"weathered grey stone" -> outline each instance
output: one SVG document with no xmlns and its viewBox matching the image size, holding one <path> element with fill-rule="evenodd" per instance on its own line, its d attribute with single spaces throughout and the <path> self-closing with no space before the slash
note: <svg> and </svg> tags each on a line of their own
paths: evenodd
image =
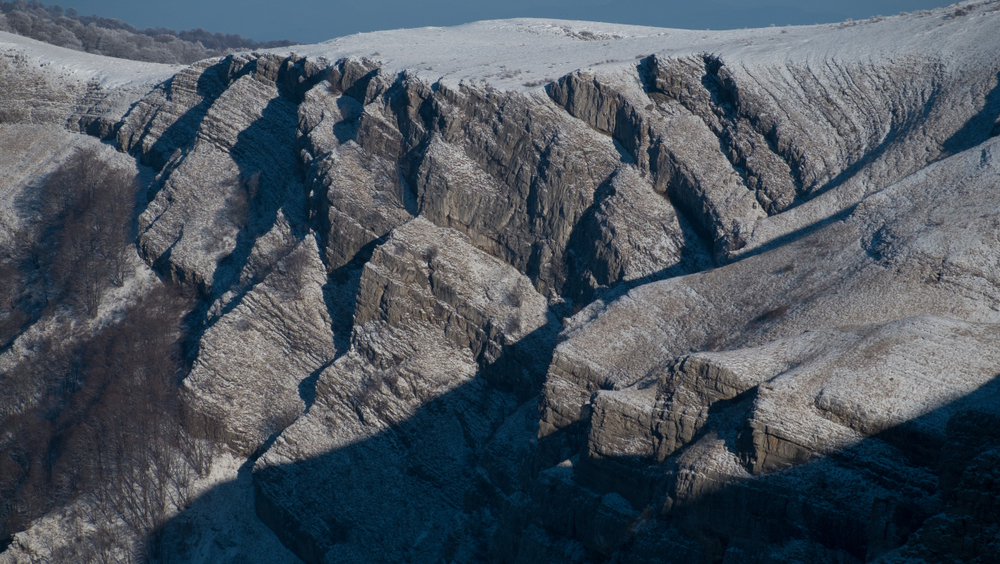
<svg viewBox="0 0 1000 564">
<path fill-rule="evenodd" d="M 27 59 L 7 62 L 0 113 L 20 123 L 36 120 L 110 139 L 156 171 L 139 224 L 138 247 L 158 272 L 199 289 L 200 306 L 191 314 L 184 402 L 189 428 L 259 456 L 253 477 L 257 514 L 305 561 L 532 562 L 885 562 L 989 559 L 995 552 L 994 436 L 969 430 L 996 415 L 1000 287 L 996 188 L 1000 102 L 994 5 L 986 3 L 856 25 L 703 33 L 518 20 L 356 37 L 299 49 L 310 57 L 247 54 L 199 63 L 166 80 L 125 87 L 70 84 Z M 451 33 L 470 43 L 457 59 L 429 47 Z M 23 341 L 2 356 L 6 367 L 30 352 Z M 564 54 L 545 75 L 537 52 Z M 32 88 L 60 86 L 34 98 Z"/>
<path fill-rule="evenodd" d="M 282 258 L 272 259 L 273 270 L 249 291 L 219 306 L 226 312 L 211 324 L 199 341 L 198 357 L 190 373 L 184 380 L 189 428 L 215 439 L 221 439 L 245 455 L 251 454 L 273 434 L 285 428 L 303 412 L 312 399 L 303 388 L 305 380 L 332 362 L 336 353 L 330 318 L 326 308 L 322 287 L 327 278 L 312 236 L 297 244 L 287 233 L 287 224 L 279 224 L 274 230 L 285 230 L 285 244 L 271 247 Z"/>
<path fill-rule="evenodd" d="M 271 230 L 280 209 L 297 230 L 307 221 L 305 192 L 296 173 L 298 166 L 296 145 L 297 109 L 305 90 L 319 79 L 319 68 L 297 57 L 242 55 L 199 63 L 181 72 L 137 104 L 126 117 L 118 133 L 118 144 L 161 173 L 150 189 L 150 202 L 139 218 L 139 246 L 146 259 L 174 279 L 195 287 L 213 299 L 222 293 L 243 268 L 243 260 L 251 251 L 254 239 Z"/>
<path fill-rule="evenodd" d="M 756 384 L 763 375 L 737 375 L 722 364 L 712 362 L 711 357 L 687 356 L 677 360 L 657 378 L 648 379 L 620 391 L 597 391 L 590 401 L 591 419 L 587 451 L 589 457 L 635 457 L 650 458 L 660 462 L 691 441 L 706 422 L 714 403 L 733 399 Z"/>
<path fill-rule="evenodd" d="M 557 296 L 565 282 L 567 245 L 575 225 L 595 198 L 595 193 L 617 167 L 620 158 L 611 141 L 567 116 L 547 98 L 521 96 L 466 87 L 458 91 L 444 90 L 442 107 L 449 110 L 445 115 L 440 138 L 448 145 L 439 144 L 421 166 L 418 187 L 422 211 L 430 220 L 468 232 L 476 245 L 503 259 L 531 277 L 543 295 Z M 450 179 L 450 162 L 457 164 L 455 179 Z M 492 182 L 479 179 L 484 173 L 496 180 Z"/>
<path fill-rule="evenodd" d="M 477 515 L 484 501 L 475 501 L 481 480 L 476 461 L 520 401 L 536 392 L 547 359 L 537 357 L 536 341 L 552 342 L 556 328 L 544 298 L 535 291 L 529 280 L 510 266 L 474 248 L 463 234 L 417 218 L 397 229 L 375 251 L 361 278 L 352 348 L 319 376 L 315 404 L 277 439 L 255 466 L 258 513 L 299 556 L 310 562 L 411 558 L 426 562 L 449 557 L 448 551 L 471 550 L 466 544 L 475 542 Z M 453 543 L 447 538 L 461 538 L 469 526 L 470 539 Z M 523 437 L 525 433 L 512 428 L 504 434 Z M 517 472 L 493 464 L 501 472 Z"/>
<path fill-rule="evenodd" d="M 332 94 L 352 85 L 359 79 L 349 70 L 355 66 L 352 61 L 340 62 L 348 69 L 336 84 L 325 83 L 320 87 L 309 90 L 299 110 L 299 122 L 305 144 L 303 155 L 309 166 L 308 176 L 312 181 L 313 198 L 318 204 L 318 219 L 325 242 L 325 262 L 329 270 L 341 268 L 357 258 L 362 263 L 366 258 L 364 248 L 370 254 L 372 244 L 413 217 L 409 210 L 413 209 L 412 197 L 395 160 L 398 154 L 387 158 L 374 154 L 358 143 L 359 122 L 367 112 L 360 102 L 348 94 Z"/>
<path fill-rule="evenodd" d="M 552 90 L 553 100 L 564 105 L 570 113 L 619 140 L 629 150 L 643 170 L 655 173 L 655 187 L 665 193 L 687 214 L 698 229 L 709 236 L 715 243 L 713 251 L 717 257 L 723 257 L 742 248 L 754 222 L 766 215 L 719 148 L 719 140 L 702 117 L 676 102 L 656 96 L 650 97 L 627 82 L 605 84 L 595 77 L 575 74 L 563 78 Z"/>
</svg>

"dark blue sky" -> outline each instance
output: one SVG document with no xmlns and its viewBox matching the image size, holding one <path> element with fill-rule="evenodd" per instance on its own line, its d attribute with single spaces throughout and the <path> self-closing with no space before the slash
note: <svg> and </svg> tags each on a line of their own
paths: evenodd
<svg viewBox="0 0 1000 564">
<path fill-rule="evenodd" d="M 448 26 L 479 20 L 521 17 L 536 17 L 600 21 L 693 29 L 721 29 L 838 22 L 848 18 L 861 19 L 876 15 L 888 15 L 948 5 L 947 0 L 775 0 L 505 0 L 485 2 L 454 0 L 332 0 L 173 0 L 169 2 L 141 0 L 58 0 L 63 8 L 74 7 L 82 14 L 117 18 L 140 28 L 161 26 L 181 30 L 200 27 L 215 32 L 235 33 L 257 40 L 287 39 L 310 43 L 359 32 L 409 27 Z"/>
</svg>

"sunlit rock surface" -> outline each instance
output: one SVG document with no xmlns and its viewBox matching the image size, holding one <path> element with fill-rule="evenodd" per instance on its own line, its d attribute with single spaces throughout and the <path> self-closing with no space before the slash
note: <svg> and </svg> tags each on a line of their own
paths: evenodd
<svg viewBox="0 0 1000 564">
<path fill-rule="evenodd" d="M 184 527 L 232 519 L 232 495 L 255 508 L 252 527 L 225 528 L 225 540 L 262 527 L 305 562 L 926 562 L 988 562 L 998 559 L 996 469 L 1000 317 L 1000 3 L 968 2 L 947 9 L 835 25 L 706 32 L 524 19 L 362 34 L 318 44 L 204 61 L 187 68 L 124 66 L 4 37 L 1 92 L 0 131 L 25 137 L 2 162 L 0 221 L 15 230 L 27 217 L 14 203 L 46 169 L 24 146 L 65 154 L 84 133 L 107 140 L 147 170 L 135 245 L 148 266 L 195 294 L 182 386 L 187 431 L 247 458 L 241 471 L 167 526 L 180 552 L 238 561 L 208 547 L 212 536 L 182 542 Z M 26 536 L 0 558 L 30 560 Z M 91 87 L 68 77 L 86 72 Z"/>
</svg>

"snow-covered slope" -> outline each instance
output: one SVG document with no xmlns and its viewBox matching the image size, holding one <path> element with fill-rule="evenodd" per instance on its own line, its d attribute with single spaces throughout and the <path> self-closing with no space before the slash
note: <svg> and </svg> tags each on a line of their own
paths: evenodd
<svg viewBox="0 0 1000 564">
<path fill-rule="evenodd" d="M 940 10 L 833 25 L 724 31 L 687 31 L 583 22 L 520 19 L 361 34 L 320 43 L 203 61 L 184 69 L 103 59 L 4 35 L 0 111 L 0 134 L 53 135 L 30 145 L 61 154 L 87 132 L 155 171 L 139 209 L 137 250 L 159 274 L 196 292 L 183 393 L 188 432 L 223 445 L 252 468 L 256 514 L 293 553 L 307 562 L 866 562 L 989 561 L 999 555 L 990 468 L 997 456 L 1000 301 L 1000 144 L 1000 2 L 966 2 Z M 233 519 L 232 495 L 249 495 L 244 474 L 165 526 L 165 539 L 184 539 L 186 527 Z M 13 203 L 46 168 L 23 154 L 0 162 L 13 180 L 0 184 L 5 226 L 25 221 Z M 184 553 L 220 555 L 203 535 L 183 545 Z M 258 527 L 221 525 L 226 542 Z M 979 531 L 957 549 L 958 521 Z"/>
<path fill-rule="evenodd" d="M 409 72 L 430 83 L 440 80 L 454 87 L 461 81 L 486 82 L 498 89 L 522 91 L 531 88 L 524 83 L 550 82 L 574 71 L 616 71 L 630 74 L 637 60 L 653 53 L 669 58 L 706 53 L 737 59 L 751 59 L 762 67 L 810 60 L 879 61 L 929 53 L 954 65 L 979 70 L 973 62 L 993 54 L 991 41 L 975 41 L 977 37 L 987 38 L 996 27 L 994 3 L 971 2 L 982 5 L 971 15 L 955 18 L 949 17 L 950 9 L 840 24 L 718 31 L 679 30 L 592 22 L 528 19 L 484 21 L 454 27 L 408 29 L 358 34 L 321 43 L 270 50 L 274 53 L 294 53 L 308 57 L 324 57 L 332 62 L 347 57 L 376 59 L 388 73 Z"/>
<path fill-rule="evenodd" d="M 128 88 L 156 84 L 165 80 L 180 70 L 184 66 L 140 62 L 122 59 L 116 59 L 58 47 L 8 32 L 0 32 L 0 51 L 6 59 L 26 58 L 38 67 L 65 81 L 95 82 L 106 88 Z"/>
</svg>

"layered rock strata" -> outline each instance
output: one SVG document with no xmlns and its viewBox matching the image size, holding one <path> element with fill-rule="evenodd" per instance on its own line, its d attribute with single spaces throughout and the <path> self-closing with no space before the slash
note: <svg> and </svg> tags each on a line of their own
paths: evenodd
<svg viewBox="0 0 1000 564">
<path fill-rule="evenodd" d="M 70 85 L 9 118 L 21 123 L 36 118 L 109 139 L 156 174 L 142 199 L 137 248 L 150 266 L 198 295 L 185 348 L 184 405 L 189 431 L 249 457 L 257 517 L 305 562 L 826 562 L 988 560 L 995 555 L 994 440 L 987 424 L 997 416 L 998 226 L 995 192 L 1000 164 L 1000 93 L 995 3 L 965 3 L 960 9 L 854 24 L 710 34 L 523 20 L 349 38 L 288 54 L 254 53 L 200 62 L 158 83 L 107 96 Z M 463 56 L 426 47 L 454 32 L 469 49 Z M 26 101 L 35 67 L 6 90 Z M 558 53 L 583 65 L 531 59 L 540 52 Z"/>
</svg>

